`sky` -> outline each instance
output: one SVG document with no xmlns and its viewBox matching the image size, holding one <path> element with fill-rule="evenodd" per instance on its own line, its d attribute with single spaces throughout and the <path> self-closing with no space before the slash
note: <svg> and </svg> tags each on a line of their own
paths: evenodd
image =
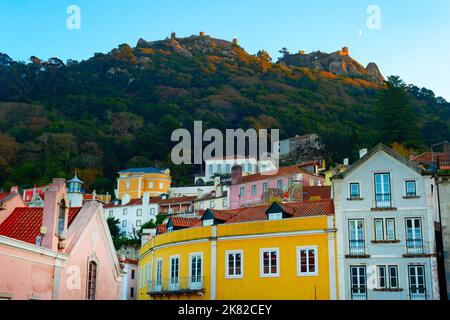
<svg viewBox="0 0 450 320">
<path fill-rule="evenodd" d="M 450 0 L 294 0 L 69 0 L 0 0 L 0 51 L 17 60 L 27 61 L 32 54 L 44 60 L 55 56 L 64 60 L 71 59 L 80 60 L 87 59 L 97 52 L 105 53 L 123 43 L 135 46 L 139 37 L 149 41 L 164 39 L 174 30 L 179 37 L 189 36 L 203 31 L 210 36 L 231 41 L 234 36 L 238 37 L 240 45 L 253 55 L 260 49 L 267 50 L 274 60 L 280 55 L 278 51 L 285 46 L 291 53 L 299 50 L 333 52 L 344 46 L 348 46 L 352 57 L 364 65 L 370 62 L 376 62 L 384 76 L 399 75 L 405 82 L 433 90 L 437 96 L 441 96 L 450 102 Z M 80 29 L 67 28 L 67 20 L 73 17 L 67 10 L 70 5 L 76 5 L 80 10 Z"/>
</svg>

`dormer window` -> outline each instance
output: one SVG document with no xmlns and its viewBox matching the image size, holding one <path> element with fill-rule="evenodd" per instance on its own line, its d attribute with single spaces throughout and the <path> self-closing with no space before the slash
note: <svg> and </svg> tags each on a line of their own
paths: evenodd
<svg viewBox="0 0 450 320">
<path fill-rule="evenodd" d="M 268 217 L 270 221 L 271 220 L 281 220 L 283 217 L 283 213 L 281 212 L 277 213 L 269 213 Z"/>
<path fill-rule="evenodd" d="M 208 220 L 203 220 L 203 226 L 212 226 L 214 224 L 214 220 L 212 219 L 206 219 Z"/>
<path fill-rule="evenodd" d="M 173 230 L 173 226 L 169 227 L 167 229 L 168 232 L 172 232 Z"/>
</svg>

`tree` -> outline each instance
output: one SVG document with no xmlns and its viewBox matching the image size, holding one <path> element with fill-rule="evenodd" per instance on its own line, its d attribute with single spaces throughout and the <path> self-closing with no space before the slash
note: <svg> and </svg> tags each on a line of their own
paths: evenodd
<svg viewBox="0 0 450 320">
<path fill-rule="evenodd" d="M 417 145 L 418 131 L 417 118 L 411 108 L 406 85 L 398 76 L 389 76 L 386 82 L 387 89 L 383 91 L 374 109 L 374 128 L 377 133 L 379 141 L 389 145 L 395 142 L 408 146 L 412 146 Z"/>
<path fill-rule="evenodd" d="M 111 235 L 112 239 L 113 237 L 113 242 L 116 238 L 117 240 L 120 236 L 120 230 L 119 223 L 120 223 L 119 219 L 115 219 L 114 217 L 109 217 L 107 220 L 108 225 Z"/>
</svg>

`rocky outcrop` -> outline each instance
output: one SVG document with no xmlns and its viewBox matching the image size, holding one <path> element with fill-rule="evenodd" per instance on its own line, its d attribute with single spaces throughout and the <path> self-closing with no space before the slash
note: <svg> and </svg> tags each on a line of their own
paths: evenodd
<svg viewBox="0 0 450 320">
<path fill-rule="evenodd" d="M 376 63 L 375 63 L 372 62 L 367 65 L 366 70 L 367 79 L 370 81 L 378 83 L 380 83 L 384 82 L 384 78 L 381 73 Z"/>
</svg>

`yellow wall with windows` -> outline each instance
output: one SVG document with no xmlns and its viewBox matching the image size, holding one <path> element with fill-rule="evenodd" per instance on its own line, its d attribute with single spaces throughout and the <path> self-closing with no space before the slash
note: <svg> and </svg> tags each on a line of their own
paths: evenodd
<svg viewBox="0 0 450 320">
<path fill-rule="evenodd" d="M 171 178 L 170 174 L 158 173 L 139 174 L 137 175 L 135 174 L 131 175 L 126 173 L 120 175 L 117 182 L 118 189 L 117 196 L 118 199 L 122 199 L 123 195 L 126 194 L 130 195 L 130 199 L 137 199 L 143 196 L 143 192 L 149 192 L 150 196 L 158 196 L 167 193 L 170 188 L 171 184 Z M 128 182 L 128 188 L 126 187 Z M 151 182 L 154 185 L 150 185 Z"/>
<path fill-rule="evenodd" d="M 211 264 L 215 264 L 210 258 L 215 242 L 216 247 L 215 278 L 215 299 L 320 299 L 325 300 L 330 299 L 330 275 L 334 274 L 335 284 L 334 292 L 337 296 L 337 277 L 336 270 L 329 270 L 329 261 L 330 257 L 336 262 L 336 250 L 330 256 L 328 237 L 335 234 L 330 227 L 326 216 L 316 217 L 292 218 L 274 221 L 260 221 L 219 225 L 214 227 L 196 227 L 167 233 L 157 236 L 141 248 L 140 252 L 139 269 L 153 261 L 152 274 L 152 280 L 156 278 L 156 258 L 163 258 L 163 279 L 169 278 L 170 262 L 170 256 L 180 255 L 180 277 L 189 277 L 189 253 L 203 252 L 203 267 L 202 271 L 205 291 L 203 296 L 184 294 L 164 296 L 164 299 L 211 299 Z M 297 276 L 297 247 L 317 247 L 317 275 Z M 264 248 L 279 248 L 279 277 L 260 277 L 260 250 Z M 227 250 L 243 250 L 243 277 L 236 279 L 230 279 L 226 277 L 226 254 Z M 151 299 L 145 287 L 139 289 L 139 299 L 144 300 Z M 336 240 L 333 240 L 334 248 L 336 248 Z M 215 229 L 216 237 L 212 237 Z"/>
</svg>

